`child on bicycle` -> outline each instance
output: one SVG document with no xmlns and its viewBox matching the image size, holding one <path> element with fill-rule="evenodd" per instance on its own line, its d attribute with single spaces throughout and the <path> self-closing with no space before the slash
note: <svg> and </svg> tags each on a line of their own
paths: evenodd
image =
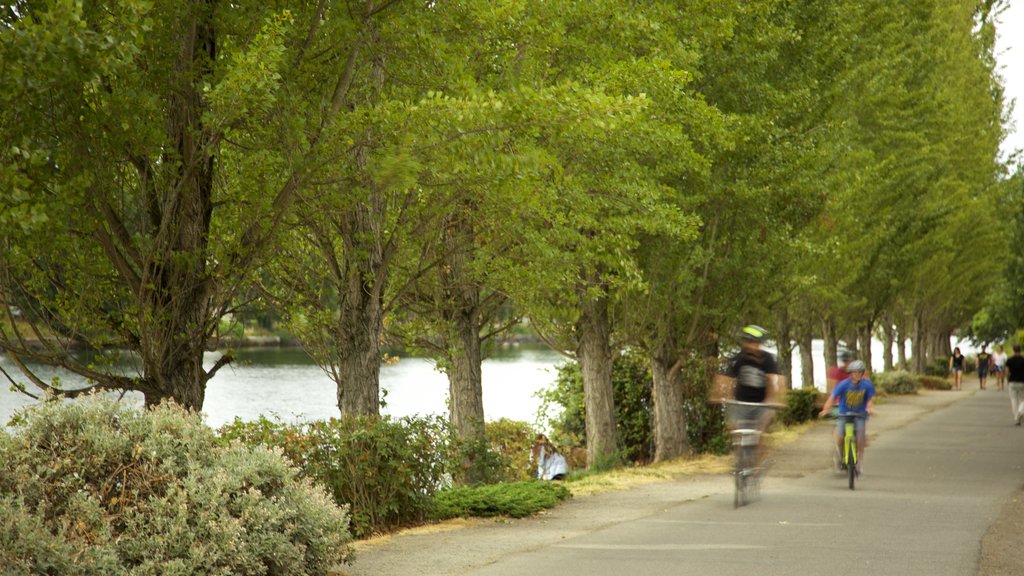
<svg viewBox="0 0 1024 576">
<path fill-rule="evenodd" d="M 867 416 L 874 414 L 873 403 L 876 391 L 872 382 L 864 377 L 866 369 L 864 362 L 855 359 L 848 367 L 849 377 L 838 384 L 829 396 L 819 416 L 824 417 L 829 411 L 834 403 L 838 402 L 840 414 L 859 414 L 865 417 L 856 419 L 857 455 L 858 469 L 863 459 L 863 455 L 866 444 L 866 426 Z M 839 419 L 837 423 L 835 439 L 840 453 L 842 453 L 845 433 L 843 420 Z"/>
</svg>

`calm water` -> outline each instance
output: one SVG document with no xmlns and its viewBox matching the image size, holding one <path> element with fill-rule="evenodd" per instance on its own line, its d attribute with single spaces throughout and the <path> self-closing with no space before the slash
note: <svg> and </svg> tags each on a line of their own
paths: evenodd
<svg viewBox="0 0 1024 576">
<path fill-rule="evenodd" d="M 238 417 L 247 420 L 257 419 L 260 415 L 277 416 L 286 421 L 321 419 L 338 416 L 335 384 L 299 349 L 264 348 L 239 351 L 237 362 L 222 369 L 208 384 L 204 412 L 207 423 L 217 427 Z M 505 418 L 530 422 L 536 422 L 540 401 L 535 395 L 539 390 L 549 387 L 556 375 L 555 367 L 565 359 L 546 348 L 519 347 L 500 351 L 483 363 L 483 395 L 485 418 L 490 421 Z M 405 357 L 396 364 L 381 367 L 381 386 L 386 391 L 384 413 L 398 417 L 412 415 L 447 415 L 448 384 L 446 377 L 436 370 L 432 362 L 423 358 Z M 0 391 L 0 423 L 6 423 L 17 409 L 35 402 L 26 396 L 9 390 L 5 381 Z M 815 386 L 824 390 L 825 374 L 822 342 L 816 339 L 813 344 Z M 39 375 L 46 379 L 59 375 L 65 385 L 72 387 L 83 382 L 79 377 L 47 368 L 39 368 Z M 873 368 L 881 371 L 883 345 L 876 341 L 873 345 Z M 24 380 L 7 358 L 0 355 L 0 366 L 17 379 Z M 794 350 L 793 376 L 799 386 L 800 357 Z M 220 354 L 212 353 L 206 356 L 207 367 L 212 366 Z M 963 342 L 953 342 L 969 354 L 974 348 Z M 133 399 L 141 404 L 141 395 L 135 395 Z"/>
<path fill-rule="evenodd" d="M 264 348 L 239 351 L 236 362 L 220 370 L 208 385 L 204 409 L 206 422 L 215 427 L 239 418 L 252 421 L 262 415 L 276 415 L 286 421 L 321 419 L 338 416 L 335 384 L 299 349 Z M 535 422 L 540 404 L 536 394 L 555 380 L 557 366 L 565 358 L 545 348 L 519 347 L 500 351 L 482 364 L 485 419 L 490 420 L 505 418 Z M 381 367 L 381 386 L 386 392 L 382 413 L 398 417 L 410 415 L 447 414 L 448 381 L 427 358 L 405 357 L 395 364 Z M 16 410 L 35 402 L 30 397 L 8 390 L 9 383 L 5 382 L 0 395 L 0 422 L 6 423 Z M 85 383 L 81 378 L 69 373 L 43 367 L 37 370 L 45 381 L 57 375 L 64 386 L 73 387 Z M 0 355 L 0 366 L 19 381 L 25 380 L 10 361 Z M 209 353 L 205 359 L 208 368 L 219 358 L 219 353 Z M 141 404 L 141 395 L 132 394 L 131 399 Z"/>
</svg>

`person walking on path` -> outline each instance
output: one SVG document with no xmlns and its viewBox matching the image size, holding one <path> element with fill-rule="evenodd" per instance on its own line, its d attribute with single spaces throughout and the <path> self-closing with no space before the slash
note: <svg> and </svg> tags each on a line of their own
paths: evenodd
<svg viewBox="0 0 1024 576">
<path fill-rule="evenodd" d="M 981 390 L 986 390 L 987 377 L 990 370 L 992 358 L 990 354 L 986 351 L 987 346 L 983 345 L 981 350 L 977 355 L 977 369 L 979 380 L 979 386 Z"/>
<path fill-rule="evenodd" d="M 1002 345 L 997 345 L 993 354 L 992 355 L 992 370 L 996 379 L 997 390 L 1003 391 L 1005 387 L 1006 377 L 1006 368 L 1007 356 Z"/>
<path fill-rule="evenodd" d="M 962 386 L 962 379 L 964 367 L 964 357 L 958 346 L 954 350 L 949 363 L 949 372 L 953 379 L 953 389 L 957 391 L 961 390 Z"/>
<path fill-rule="evenodd" d="M 1016 343 L 1013 347 L 1013 355 L 1007 359 L 1006 365 L 1008 373 L 1007 378 L 1012 411 L 1016 425 L 1020 426 L 1024 417 L 1024 356 L 1021 356 L 1021 345 Z"/>
</svg>

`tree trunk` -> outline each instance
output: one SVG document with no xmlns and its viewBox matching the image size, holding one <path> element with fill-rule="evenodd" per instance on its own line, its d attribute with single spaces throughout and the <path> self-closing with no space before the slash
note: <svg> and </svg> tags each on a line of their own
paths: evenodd
<svg viewBox="0 0 1024 576">
<path fill-rule="evenodd" d="M 822 323 L 824 347 L 824 355 L 826 371 L 838 365 L 838 343 L 835 326 L 830 319 L 825 319 Z"/>
<path fill-rule="evenodd" d="M 922 316 L 921 312 L 916 312 L 914 319 L 912 342 L 912 352 L 913 372 L 920 374 L 925 373 L 926 361 L 926 349 L 927 339 L 923 324 Z"/>
<path fill-rule="evenodd" d="M 873 326 L 870 321 L 858 330 L 859 352 L 859 358 L 864 362 L 869 373 L 872 371 L 872 349 L 871 345 Z"/>
<path fill-rule="evenodd" d="M 448 358 L 450 365 L 447 370 L 449 385 L 450 422 L 459 437 L 463 439 L 478 439 L 484 437 L 484 415 L 482 385 L 482 369 L 481 344 L 479 336 L 480 325 L 475 319 L 475 309 L 467 308 L 455 317 L 456 342 L 450 349 Z"/>
<path fill-rule="evenodd" d="M 450 422 L 461 439 L 470 441 L 484 437 L 484 414 L 482 394 L 482 382 L 480 328 L 480 308 L 481 300 L 479 284 L 472 279 L 470 269 L 475 242 L 473 226 L 466 217 L 471 210 L 450 216 L 445 227 L 445 264 L 441 271 L 441 279 L 446 323 L 451 327 L 446 344 L 448 366 Z"/>
<path fill-rule="evenodd" d="M 141 360 L 144 372 L 146 406 L 152 406 L 170 398 L 191 410 L 202 410 L 208 377 L 203 366 L 203 355 L 215 324 L 211 300 L 213 280 L 208 275 L 208 242 L 213 206 L 214 157 L 204 140 L 202 88 L 211 76 L 216 56 L 216 36 L 213 24 L 213 5 L 205 2 L 197 4 L 189 22 L 182 26 L 181 50 L 178 55 L 177 78 L 169 100 L 167 131 L 174 151 L 167 156 L 178 164 L 174 181 L 164 198 L 151 198 L 151 206 L 159 206 L 156 221 L 150 222 L 153 247 L 144 269 L 139 296 L 140 309 L 139 328 Z"/>
<path fill-rule="evenodd" d="M 338 335 L 336 339 L 337 367 L 333 375 L 337 386 L 337 404 L 342 416 L 379 416 L 379 385 L 383 323 L 383 309 L 381 287 L 371 279 L 375 276 L 376 270 L 363 270 L 368 260 L 351 257 L 346 253 L 347 274 L 338 323 Z"/>
<path fill-rule="evenodd" d="M 887 314 L 884 317 L 885 326 L 884 324 L 883 340 L 884 348 L 883 352 L 884 368 L 885 371 L 891 371 L 894 369 L 893 354 L 892 350 L 895 338 L 894 332 L 895 332 L 891 316 Z"/>
<path fill-rule="evenodd" d="M 597 469 L 605 468 L 613 463 L 617 449 L 616 424 L 612 378 L 612 365 L 613 359 L 610 341 L 610 323 L 607 296 L 590 296 L 584 288 L 581 292 L 581 313 L 577 324 L 578 344 L 576 356 L 580 365 L 583 379 L 585 402 L 585 421 L 588 455 L 588 468 Z"/>
<path fill-rule="evenodd" d="M 810 330 L 803 330 L 801 334 L 799 343 L 801 360 L 802 364 L 801 371 L 801 387 L 807 389 L 814 388 L 814 382 L 812 344 L 812 334 Z"/>
<path fill-rule="evenodd" d="M 779 334 L 776 340 L 778 355 L 778 366 L 780 374 L 783 378 L 782 389 L 787 390 L 792 389 L 793 376 L 792 375 L 792 367 L 791 326 L 789 319 L 788 312 L 784 310 L 780 313 L 779 328 Z"/>
<path fill-rule="evenodd" d="M 666 344 L 659 350 L 651 354 L 650 363 L 653 379 L 652 399 L 654 413 L 653 417 L 655 449 L 654 458 L 655 462 L 671 459 L 691 454 L 691 450 L 686 431 L 687 425 L 684 408 L 685 392 L 681 379 L 679 378 L 681 365 L 675 356 L 673 347 Z"/>
<path fill-rule="evenodd" d="M 906 350 L 906 346 L 905 323 L 903 323 L 900 328 L 898 328 L 896 333 L 897 353 L 899 370 L 909 371 L 911 367 L 909 366 Z"/>
</svg>

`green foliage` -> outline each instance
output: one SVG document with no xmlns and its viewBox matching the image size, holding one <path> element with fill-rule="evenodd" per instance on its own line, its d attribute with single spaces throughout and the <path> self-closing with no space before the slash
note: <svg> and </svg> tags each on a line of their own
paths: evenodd
<svg viewBox="0 0 1024 576">
<path fill-rule="evenodd" d="M 527 423 L 504 420 L 486 424 L 487 441 L 465 442 L 454 436 L 445 420 L 437 418 L 403 418 L 399 419 L 359 417 L 292 424 L 262 418 L 252 422 L 236 421 L 220 429 L 221 440 L 276 447 L 297 466 L 301 474 L 326 487 L 337 503 L 351 505 L 352 533 L 361 538 L 398 527 L 418 524 L 430 517 L 435 494 L 454 479 L 465 479 L 474 484 L 489 484 L 530 478 L 530 451 L 535 433 Z"/>
<path fill-rule="evenodd" d="M 687 438 L 693 451 L 699 453 L 707 453 L 720 455 L 729 453 L 731 449 L 731 439 L 729 434 L 725 412 L 721 404 L 707 402 L 704 395 L 684 401 L 684 413 L 686 414 Z"/>
<path fill-rule="evenodd" d="M 874 383 L 880 391 L 890 394 L 903 395 L 916 394 L 922 383 L 913 375 L 905 371 L 891 371 L 875 375 Z"/>
<path fill-rule="evenodd" d="M 90 398 L 76 403 L 46 403 L 28 410 L 11 433 L 0 434 L 0 565 L 11 576 L 37 574 L 85 575 L 208 574 L 264 575 L 268 573 L 299 576 L 323 575 L 350 557 L 347 511 L 335 505 L 323 490 L 300 478 L 297 471 L 279 452 L 260 447 L 219 444 L 199 416 L 165 404 L 144 413 L 114 401 Z"/>
<path fill-rule="evenodd" d="M 947 391 L 952 389 L 952 383 L 949 379 L 942 377 L 923 375 L 919 375 L 915 377 L 921 387 L 930 390 L 945 390 Z"/>
<path fill-rule="evenodd" d="M 784 425 L 794 425 L 812 420 L 816 417 L 819 410 L 818 401 L 819 393 L 817 389 L 811 388 L 802 388 L 787 391 L 785 395 L 785 408 L 781 409 L 777 417 Z"/>
<path fill-rule="evenodd" d="M 651 429 L 650 402 L 651 377 L 645 358 L 636 352 L 625 352 L 616 357 L 613 366 L 612 382 L 613 386 L 618 438 L 620 449 L 625 458 L 633 462 L 649 462 L 651 458 Z M 538 393 L 542 399 L 541 416 L 547 419 L 547 426 L 551 431 L 550 438 L 555 445 L 561 447 L 586 446 L 585 418 L 582 375 L 578 363 L 567 362 L 559 365 L 557 378 L 551 387 Z M 549 416 L 547 411 L 557 404 L 565 408 L 559 415 Z"/>
<path fill-rule="evenodd" d="M 925 373 L 926 375 L 931 376 L 943 377 L 949 375 L 949 356 L 939 356 L 926 366 Z"/>
<path fill-rule="evenodd" d="M 459 517 L 476 517 L 507 516 L 519 518 L 531 515 L 555 505 L 571 496 L 570 490 L 558 482 L 545 482 L 536 480 L 501 484 L 446 489 L 437 494 L 436 505 L 433 515 L 434 519 L 445 519 Z"/>
<path fill-rule="evenodd" d="M 443 421 L 435 419 L 404 418 L 396 421 L 386 418 L 353 417 L 300 424 L 287 424 L 263 419 L 249 423 L 238 420 L 222 428 L 220 434 L 225 441 L 240 440 L 246 443 L 279 447 L 304 475 L 327 488 L 337 502 L 351 505 L 352 532 L 359 537 L 400 526 L 422 522 L 428 515 L 435 493 L 444 483 L 449 470 L 448 430 Z"/>
<path fill-rule="evenodd" d="M 490 449 L 495 453 L 501 455 L 505 464 L 500 477 L 500 481 L 509 482 L 525 480 L 532 478 L 535 472 L 534 465 L 531 460 L 531 451 L 537 432 L 533 426 L 525 422 L 503 419 L 497 421 L 485 423 L 485 429 Z"/>
</svg>

